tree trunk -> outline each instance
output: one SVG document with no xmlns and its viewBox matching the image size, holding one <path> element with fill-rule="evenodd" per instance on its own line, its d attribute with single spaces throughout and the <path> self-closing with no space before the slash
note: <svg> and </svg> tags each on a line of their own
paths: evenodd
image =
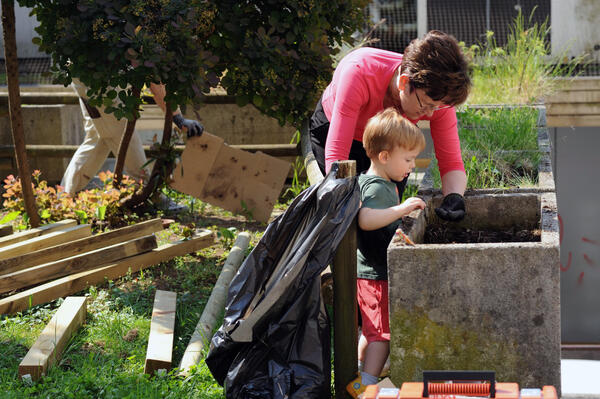
<svg viewBox="0 0 600 399">
<path fill-rule="evenodd" d="M 134 114 L 134 119 L 130 121 L 128 120 L 125 131 L 120 142 L 114 174 L 113 186 L 116 188 L 119 188 L 121 184 L 123 174 L 123 170 L 126 156 L 130 141 L 134 131 L 137 119 L 136 113 L 139 111 L 139 107 L 136 107 Z M 134 97 L 135 95 L 138 99 L 140 95 L 140 90 L 134 87 L 132 90 Z"/>
<path fill-rule="evenodd" d="M 162 139 L 160 149 L 161 156 L 155 161 L 148 183 L 143 186 L 142 190 L 139 191 L 126 200 L 123 205 L 131 209 L 143 203 L 153 194 L 154 194 L 164 181 L 166 176 L 170 174 L 174 165 L 170 163 L 166 156 L 170 148 L 172 129 L 172 123 L 173 117 L 171 107 L 169 103 L 166 103 L 165 120 Z"/>
<path fill-rule="evenodd" d="M 2 21 L 4 38 L 5 56 L 5 63 L 8 87 L 9 101 L 9 112 L 11 124 L 11 128 L 15 149 L 15 155 L 22 186 L 22 193 L 27 214 L 32 228 L 40 226 L 40 218 L 38 214 L 33 193 L 31 175 L 25 149 L 24 133 L 19 89 L 18 66 L 15 30 L 14 0 L 2 0 Z"/>
</svg>

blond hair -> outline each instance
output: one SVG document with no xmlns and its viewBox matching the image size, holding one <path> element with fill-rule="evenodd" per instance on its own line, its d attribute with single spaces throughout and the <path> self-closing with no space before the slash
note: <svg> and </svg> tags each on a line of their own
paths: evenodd
<svg viewBox="0 0 600 399">
<path fill-rule="evenodd" d="M 423 134 L 419 128 L 405 118 L 394 108 L 390 107 L 378 113 L 369 119 L 365 128 L 363 136 L 363 145 L 367 155 L 371 159 L 377 158 L 379 153 L 383 151 L 391 151 L 397 147 L 400 147 L 409 151 L 417 149 L 421 152 L 425 147 L 425 139 Z"/>
</svg>

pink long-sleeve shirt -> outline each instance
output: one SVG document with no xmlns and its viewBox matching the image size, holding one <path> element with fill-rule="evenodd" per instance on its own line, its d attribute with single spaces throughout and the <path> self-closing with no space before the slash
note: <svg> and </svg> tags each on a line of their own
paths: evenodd
<svg viewBox="0 0 600 399">
<path fill-rule="evenodd" d="M 325 90 L 322 97 L 322 105 L 326 116 L 330 122 L 325 149 L 325 157 L 326 171 L 328 172 L 332 163 L 338 160 L 348 160 L 352 140 L 362 141 L 364 129 L 368 120 L 384 108 L 383 101 L 391 79 L 402 62 L 402 54 L 374 48 L 364 47 L 353 51 L 341 60 L 335 71 L 331 82 Z M 452 170 L 464 171 L 458 134 L 455 108 L 451 107 L 433 112 L 431 117 L 425 116 L 419 119 L 430 121 L 430 129 L 441 176 Z M 410 122 L 416 123 L 417 119 Z"/>
</svg>

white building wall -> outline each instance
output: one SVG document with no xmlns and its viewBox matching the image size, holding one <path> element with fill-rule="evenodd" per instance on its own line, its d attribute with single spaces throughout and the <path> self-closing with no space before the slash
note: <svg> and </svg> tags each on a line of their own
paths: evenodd
<svg viewBox="0 0 600 399">
<path fill-rule="evenodd" d="M 18 58 L 33 58 L 48 57 L 50 56 L 39 51 L 38 46 L 32 43 L 32 38 L 38 35 L 34 30 L 39 24 L 34 16 L 28 16 L 31 10 L 27 8 L 21 7 L 15 2 L 15 24 L 17 51 Z M 3 35 L 0 35 L 0 59 L 4 59 L 4 39 Z"/>
<path fill-rule="evenodd" d="M 600 1 L 596 0 L 552 0 L 551 23 L 551 31 L 552 55 L 558 55 L 567 50 L 569 56 L 576 56 L 585 53 L 589 54 L 594 57 L 596 62 L 600 62 Z"/>
</svg>

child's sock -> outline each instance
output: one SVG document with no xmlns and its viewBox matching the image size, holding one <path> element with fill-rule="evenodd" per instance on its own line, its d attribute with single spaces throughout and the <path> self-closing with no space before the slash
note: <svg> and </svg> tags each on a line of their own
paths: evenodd
<svg viewBox="0 0 600 399">
<path fill-rule="evenodd" d="M 379 380 L 377 376 L 373 376 L 363 371 L 361 373 L 361 380 L 362 384 L 366 386 L 371 385 L 377 384 Z"/>
</svg>

